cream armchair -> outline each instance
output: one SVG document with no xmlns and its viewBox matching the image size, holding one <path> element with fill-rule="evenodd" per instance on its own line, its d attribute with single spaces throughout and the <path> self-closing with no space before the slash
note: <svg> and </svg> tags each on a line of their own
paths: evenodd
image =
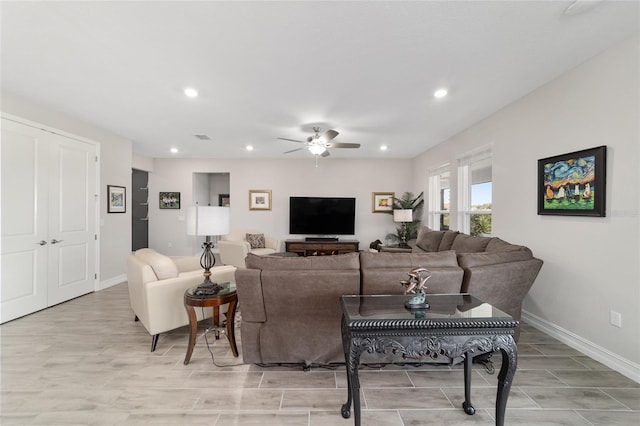
<svg viewBox="0 0 640 426">
<path fill-rule="evenodd" d="M 234 231 L 222 237 L 218 242 L 218 246 L 221 260 L 224 265 L 231 265 L 240 268 L 245 268 L 245 258 L 250 253 L 258 255 L 267 255 L 279 251 L 280 241 L 274 238 L 264 237 L 264 248 L 251 248 L 251 244 L 247 241 L 246 234 L 255 235 L 263 234 L 262 232 L 250 229 L 243 229 Z"/>
<path fill-rule="evenodd" d="M 155 350 L 159 338 L 159 334 L 189 324 L 189 320 L 184 305 L 184 293 L 186 289 L 199 285 L 203 280 L 203 270 L 200 265 L 198 256 L 171 258 L 158 253 L 151 249 L 145 248 L 129 254 L 127 260 L 127 275 L 130 303 L 135 315 L 135 321 L 139 320 L 152 337 L 151 352 Z M 215 266 L 211 271 L 211 280 L 215 282 L 226 282 L 233 281 L 236 268 L 232 266 Z M 205 310 L 204 317 L 201 310 L 196 310 L 198 320 L 212 316 L 212 310 Z"/>
</svg>

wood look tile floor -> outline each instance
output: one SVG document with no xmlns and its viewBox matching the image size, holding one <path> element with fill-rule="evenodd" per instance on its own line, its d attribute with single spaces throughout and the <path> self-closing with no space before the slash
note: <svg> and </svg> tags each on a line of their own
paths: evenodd
<svg viewBox="0 0 640 426">
<path fill-rule="evenodd" d="M 298 368 L 243 365 L 242 358 L 233 358 L 225 336 L 218 340 L 210 333 L 208 338 L 217 366 L 213 363 L 203 337 L 206 324 L 202 324 L 191 364 L 183 365 L 188 340 L 186 327 L 161 335 L 156 352 L 150 353 L 151 338 L 141 325 L 133 321 L 126 284 L 121 284 L 99 292 L 87 295 L 0 326 L 1 376 L 0 425 L 185 425 L 190 424 L 225 425 L 294 425 L 315 426 L 352 425 L 354 420 L 341 418 L 340 408 L 346 397 L 346 379 L 343 367 L 334 370 L 319 368 L 306 372 Z M 640 385 L 524 323 L 519 345 L 519 363 L 508 402 L 506 425 L 640 425 Z M 439 425 L 493 425 L 497 375 L 490 375 L 479 365 L 474 371 L 472 382 L 472 401 L 478 412 L 470 417 L 460 408 L 464 394 L 462 368 L 443 366 L 406 367 L 393 365 L 382 368 L 362 368 L 361 373 L 363 426 Z"/>
</svg>

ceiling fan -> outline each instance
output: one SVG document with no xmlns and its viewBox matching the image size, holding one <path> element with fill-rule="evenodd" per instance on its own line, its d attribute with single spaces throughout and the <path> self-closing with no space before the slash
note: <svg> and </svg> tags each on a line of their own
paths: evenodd
<svg viewBox="0 0 640 426">
<path fill-rule="evenodd" d="M 332 129 L 330 129 L 320 135 L 320 127 L 313 127 L 314 135 L 308 137 L 306 141 L 304 141 L 287 138 L 278 137 L 277 139 L 306 144 L 307 149 L 314 155 L 318 156 L 326 157 L 330 155 L 328 149 L 335 148 L 359 148 L 361 144 L 355 143 L 340 143 L 330 142 L 340 133 Z M 304 149 L 306 147 L 303 147 L 284 152 L 286 154 Z"/>
</svg>

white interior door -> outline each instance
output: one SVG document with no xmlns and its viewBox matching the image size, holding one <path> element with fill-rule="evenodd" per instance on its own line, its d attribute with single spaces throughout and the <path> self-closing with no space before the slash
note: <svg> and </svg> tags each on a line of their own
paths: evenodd
<svg viewBox="0 0 640 426">
<path fill-rule="evenodd" d="M 96 149 L 94 145 L 52 134 L 49 188 L 49 221 L 48 304 L 53 305 L 93 291 L 95 286 L 95 209 Z"/>
<path fill-rule="evenodd" d="M 2 178 L 1 192 L 2 214 L 2 250 L 1 254 L 2 270 L 0 294 L 1 303 L 0 318 L 4 322 L 47 307 L 48 223 L 48 192 L 41 188 L 47 188 L 48 172 L 47 145 L 42 131 L 2 119 L 2 149 L 1 156 Z"/>
<path fill-rule="evenodd" d="M 4 322 L 93 291 L 95 287 L 96 213 L 96 145 L 49 132 L 2 118 L 2 285 L 0 291 L 0 320 Z"/>
</svg>

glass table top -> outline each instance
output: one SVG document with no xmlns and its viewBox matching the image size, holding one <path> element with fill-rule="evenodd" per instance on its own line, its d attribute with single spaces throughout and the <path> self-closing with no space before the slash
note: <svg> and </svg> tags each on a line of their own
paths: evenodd
<svg viewBox="0 0 640 426">
<path fill-rule="evenodd" d="M 404 303 L 415 295 L 368 295 L 362 296 L 352 295 L 340 297 L 343 311 L 349 322 L 380 320 L 410 320 L 414 319 L 453 320 L 513 320 L 510 315 L 484 302 L 469 294 L 427 294 L 426 298 L 431 308 L 424 310 L 410 310 L 404 307 Z"/>
</svg>

